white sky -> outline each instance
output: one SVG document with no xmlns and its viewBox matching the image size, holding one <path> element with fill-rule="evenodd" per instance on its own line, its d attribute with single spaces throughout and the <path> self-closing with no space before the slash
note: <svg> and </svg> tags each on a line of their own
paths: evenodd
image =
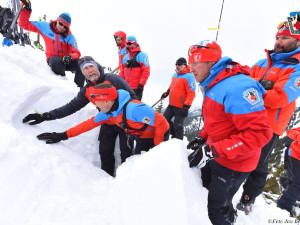
<svg viewBox="0 0 300 225">
<path fill-rule="evenodd" d="M 36 0 L 31 0 L 33 11 L 31 20 L 37 20 L 39 16 L 47 15 L 47 20 L 56 18 L 61 12 L 69 12 L 72 18 L 71 29 L 77 40 L 82 55 L 91 55 L 105 66 L 116 67 L 118 62 L 117 49 L 113 37 L 114 32 L 121 30 L 136 37 L 141 49 L 148 54 L 151 68 L 151 74 L 146 89 L 151 88 L 151 84 L 161 86 L 161 92 L 165 91 L 169 84 L 175 68 L 175 62 L 180 56 L 187 57 L 187 50 L 189 46 L 199 41 L 208 39 L 215 40 L 216 31 L 208 31 L 207 28 L 217 27 L 221 8 L 222 0 L 192 0 L 180 1 L 176 0 L 152 1 L 128 0 L 97 1 L 93 0 L 76 1 L 66 0 L 52 0 L 48 2 Z M 251 66 L 260 59 L 266 57 L 263 49 L 273 49 L 277 25 L 288 17 L 290 11 L 300 11 L 299 0 L 225 0 L 218 42 L 223 50 L 223 55 L 228 56 L 241 63 Z M 8 0 L 0 0 L 3 5 Z"/>
<path fill-rule="evenodd" d="M 147 225 L 210 225 L 207 213 L 207 190 L 203 188 L 199 169 L 189 169 L 187 159 L 186 141 L 173 139 L 154 148 L 147 153 L 131 157 L 118 168 L 115 180 L 100 169 L 97 137 L 99 132 L 99 128 L 57 144 L 48 145 L 41 141 L 37 140 L 36 135 L 45 132 L 61 132 L 96 114 L 97 110 L 91 104 L 74 114 L 65 118 L 46 122 L 33 126 L 22 123 L 22 117 L 35 111 L 44 112 L 66 103 L 75 96 L 78 91 L 73 82 L 71 77 L 62 77 L 54 75 L 46 63 L 41 59 L 44 53 L 28 46 L 24 47 L 14 45 L 10 47 L 0 47 L 0 82 L 1 86 L 0 99 L 1 104 L 0 113 L 0 225 L 7 225 Z M 295 219 L 289 218 L 289 213 L 276 207 L 275 202 L 268 206 L 261 196 L 257 198 L 252 214 L 247 216 L 239 210 L 236 225 L 254 225 L 280 223 L 296 224 Z M 243 190 L 241 188 L 232 201 L 236 205 Z"/>
</svg>

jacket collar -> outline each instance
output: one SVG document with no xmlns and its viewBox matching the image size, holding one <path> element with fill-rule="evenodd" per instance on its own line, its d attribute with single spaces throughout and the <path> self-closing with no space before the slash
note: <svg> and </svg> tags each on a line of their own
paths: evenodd
<svg viewBox="0 0 300 225">
<path fill-rule="evenodd" d="M 270 57 L 270 60 L 274 63 L 278 63 L 283 62 L 295 64 L 299 63 L 300 59 L 300 47 L 295 50 L 291 52 L 285 53 L 275 53 L 271 50 L 265 50 Z M 295 60 L 290 60 L 292 59 L 297 59 Z M 298 63 L 297 61 L 298 59 Z"/>
<path fill-rule="evenodd" d="M 226 78 L 232 76 L 239 74 L 242 74 L 249 75 L 251 71 L 249 67 L 250 66 L 243 66 L 236 62 L 232 61 L 232 59 L 228 57 L 223 57 L 211 68 L 210 73 L 210 74 L 200 85 L 208 89 L 209 89 L 217 83 Z"/>
</svg>

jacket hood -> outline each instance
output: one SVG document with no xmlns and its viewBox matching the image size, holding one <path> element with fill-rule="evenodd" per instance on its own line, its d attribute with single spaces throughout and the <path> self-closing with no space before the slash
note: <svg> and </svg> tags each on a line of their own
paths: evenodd
<svg viewBox="0 0 300 225">
<path fill-rule="evenodd" d="M 210 88 L 217 83 L 226 78 L 232 76 L 239 74 L 242 74 L 249 75 L 251 71 L 249 66 L 243 66 L 236 62 L 232 61 L 232 59 L 228 57 L 223 57 L 211 68 L 210 73 L 210 74 L 200 85 L 204 87 Z"/>
<path fill-rule="evenodd" d="M 117 110 L 116 111 L 112 111 L 111 114 L 115 117 L 116 117 L 121 113 L 123 113 L 123 108 L 127 101 L 129 101 L 131 98 L 129 92 L 125 91 L 126 90 L 119 89 L 118 91 L 117 89 L 118 95 L 118 99 L 119 105 Z"/>
<path fill-rule="evenodd" d="M 140 47 L 138 46 L 135 48 L 131 48 L 133 49 L 126 48 L 128 53 L 131 55 L 129 56 L 132 56 L 137 52 L 141 51 Z"/>
<path fill-rule="evenodd" d="M 114 33 L 114 36 L 117 36 L 122 38 L 122 42 L 120 46 L 118 47 L 123 48 L 125 46 L 126 40 L 126 33 L 122 31 L 118 31 Z"/>
<path fill-rule="evenodd" d="M 178 74 L 180 75 L 188 73 L 190 73 L 190 67 L 188 64 L 185 69 L 184 69 L 179 73 Z M 175 72 L 177 73 L 176 69 Z"/>
</svg>

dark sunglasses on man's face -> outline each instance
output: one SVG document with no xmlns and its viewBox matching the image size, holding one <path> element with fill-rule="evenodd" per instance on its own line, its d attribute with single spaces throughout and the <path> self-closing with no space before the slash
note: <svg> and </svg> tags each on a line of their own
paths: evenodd
<svg viewBox="0 0 300 225">
<path fill-rule="evenodd" d="M 182 66 L 184 64 L 176 64 L 176 66 Z"/>
<path fill-rule="evenodd" d="M 129 46 L 133 44 L 133 42 L 126 42 L 126 46 L 127 44 Z"/>
<path fill-rule="evenodd" d="M 63 28 L 68 29 L 63 23 L 59 22 L 59 25 L 65 27 Z"/>
</svg>

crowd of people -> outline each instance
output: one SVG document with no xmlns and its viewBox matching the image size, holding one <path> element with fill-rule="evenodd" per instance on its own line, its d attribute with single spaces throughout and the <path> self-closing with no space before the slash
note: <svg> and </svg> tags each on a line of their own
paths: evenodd
<svg viewBox="0 0 300 225">
<path fill-rule="evenodd" d="M 256 198 L 262 193 L 268 174 L 268 162 L 279 137 L 283 135 L 296 106 L 296 100 L 300 94 L 300 35 L 291 34 L 288 23 L 284 22 L 279 25 L 273 50 L 266 50 L 267 58 L 258 61 L 251 69 L 238 63 L 226 56 L 222 56 L 222 49 L 216 42 L 205 40 L 190 46 L 188 50 L 188 61 L 183 57 L 178 58 L 169 88 L 162 94 L 161 99 L 169 97 L 169 103 L 163 115 L 141 101 L 144 88 L 150 75 L 150 67 L 148 55 L 142 51 L 135 36 L 128 36 L 122 31 L 115 32 L 113 36 L 118 47 L 119 59 L 119 74 L 105 73 L 101 65 L 90 56 L 81 57 L 74 35 L 70 32 L 71 16 L 67 13 L 60 14 L 56 20 L 48 22 L 42 21 L 37 22 L 29 21 L 31 10 L 30 0 L 20 0 L 24 5 L 20 15 L 19 24 L 23 29 L 39 33 L 45 39 L 47 62 L 55 74 L 64 76 L 66 71 L 75 72 L 75 82 L 80 90 L 76 97 L 65 105 L 41 114 L 35 113 L 27 115 L 22 122 L 32 125 L 51 120 L 60 119 L 70 115 L 85 107 L 91 101 L 99 111 L 97 115 L 63 132 L 46 132 L 37 136 L 39 140 L 44 140 L 48 145 L 74 137 L 101 125 L 99 136 L 99 151 L 102 169 L 112 176 L 115 176 L 115 162 L 114 153 L 116 137 L 119 136 L 121 157 L 122 162 L 132 155 L 147 151 L 170 138 L 183 139 L 183 124 L 195 97 L 196 81 L 202 86 L 203 95 L 202 114 L 204 125 L 199 135 L 190 142 L 186 148 L 194 150 L 188 157 L 190 167 L 200 167 L 203 186 L 208 189 L 208 215 L 212 224 L 217 225 L 233 224 L 238 213 L 232 203 L 232 198 L 243 183 L 243 193 L 236 209 L 244 211 L 247 216 L 251 211 Z M 300 176 L 298 171 L 300 156 L 300 129 L 288 130 L 288 136 L 294 141 L 288 151 L 288 167 L 289 186 L 278 201 L 278 207 L 291 212 L 293 204 L 300 196 Z"/>
</svg>

